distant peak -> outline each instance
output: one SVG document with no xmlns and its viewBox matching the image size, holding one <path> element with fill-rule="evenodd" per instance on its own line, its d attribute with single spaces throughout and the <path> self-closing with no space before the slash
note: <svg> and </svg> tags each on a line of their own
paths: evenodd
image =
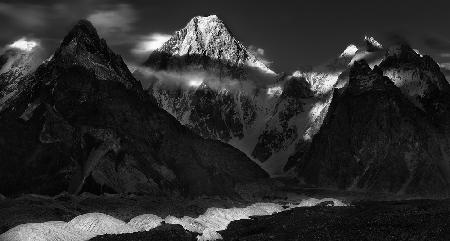
<svg viewBox="0 0 450 241">
<path fill-rule="evenodd" d="M 356 53 L 358 50 L 357 46 L 353 44 L 350 44 L 343 52 L 340 56 L 341 58 L 344 57 L 353 57 Z"/>
<path fill-rule="evenodd" d="M 368 52 L 373 52 L 378 51 L 383 49 L 383 47 L 378 41 L 373 38 L 375 37 L 369 36 L 365 36 L 364 39 L 365 45 L 366 43 L 366 48 Z"/>
<path fill-rule="evenodd" d="M 223 21 L 216 15 L 210 15 L 208 16 L 197 16 L 191 19 L 184 28 L 174 33 L 171 38 L 155 51 L 155 53 L 166 53 L 175 56 L 204 56 L 215 60 L 224 61 L 237 66 L 247 66 L 259 69 L 267 73 L 276 74 L 266 66 L 263 62 L 259 60 L 257 56 L 246 48 L 243 44 L 236 39 Z"/>
</svg>

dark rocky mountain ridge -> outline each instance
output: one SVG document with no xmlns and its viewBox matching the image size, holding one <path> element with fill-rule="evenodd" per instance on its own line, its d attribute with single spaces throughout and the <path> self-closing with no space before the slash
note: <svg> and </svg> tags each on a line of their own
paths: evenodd
<svg viewBox="0 0 450 241">
<path fill-rule="evenodd" d="M 88 21 L 82 20 L 67 35 L 51 59 L 40 66 L 35 73 L 20 80 L 18 96 L 0 113 L 0 173 L 0 193 L 8 195 L 27 193 L 55 194 L 67 190 L 74 193 L 84 191 L 101 192 L 105 191 L 121 193 L 151 193 L 155 194 L 172 193 L 187 195 L 212 194 L 232 194 L 234 184 L 267 177 L 266 173 L 239 151 L 226 144 L 200 138 L 181 125 L 171 116 L 157 106 L 152 98 L 143 91 L 141 85 L 131 74 L 120 56 L 113 53 Z M 26 114 L 27 118 L 19 118 Z"/>
<path fill-rule="evenodd" d="M 376 66 L 372 71 L 365 61 L 355 62 L 350 72 L 350 77 L 348 86 L 342 90 L 335 90 L 332 102 L 319 133 L 314 137 L 311 147 L 307 153 L 305 158 L 298 167 L 299 175 L 304 178 L 305 182 L 327 187 L 359 189 L 381 192 L 430 194 L 435 193 L 443 194 L 448 193 L 450 172 L 448 154 L 449 147 L 444 134 L 431 120 L 429 116 L 410 102 L 390 79 L 384 76 L 381 68 Z"/>
</svg>

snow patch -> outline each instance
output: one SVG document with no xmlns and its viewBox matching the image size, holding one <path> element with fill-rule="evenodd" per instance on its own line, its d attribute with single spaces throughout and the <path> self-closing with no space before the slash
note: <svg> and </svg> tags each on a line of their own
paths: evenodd
<svg viewBox="0 0 450 241">
<path fill-rule="evenodd" d="M 23 224 L 15 227 L 0 235 L 0 240 L 5 241 L 64 241 L 81 241 L 88 240 L 96 236 L 96 235 L 92 233 L 86 232 L 72 228 L 64 222 L 50 221 L 52 222 Z"/>
<path fill-rule="evenodd" d="M 69 222 L 68 221 L 68 225 L 73 228 L 82 232 L 95 234 L 96 235 L 111 234 L 132 233 L 138 230 L 124 222 L 111 216 L 101 213 L 87 213 L 89 214 L 84 214 L 76 217 Z"/>
<path fill-rule="evenodd" d="M 156 215 L 150 214 L 146 214 L 135 217 L 128 222 L 128 225 L 140 231 L 148 231 L 161 225 L 161 224 L 163 220 L 162 218 Z"/>
<path fill-rule="evenodd" d="M 364 39 L 364 40 L 370 44 L 374 47 L 378 49 L 383 49 L 383 46 L 377 41 L 372 37 L 365 36 Z"/>
<path fill-rule="evenodd" d="M 280 96 L 283 92 L 283 90 L 281 86 L 275 86 L 273 87 L 269 87 L 267 90 L 267 94 L 269 97 Z"/>
</svg>

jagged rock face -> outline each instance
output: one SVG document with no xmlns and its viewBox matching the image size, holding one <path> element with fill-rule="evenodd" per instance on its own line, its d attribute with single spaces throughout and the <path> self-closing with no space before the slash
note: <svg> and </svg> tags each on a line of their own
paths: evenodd
<svg viewBox="0 0 450 241">
<path fill-rule="evenodd" d="M 311 107 L 307 108 L 307 115 L 303 114 L 302 119 L 297 119 L 296 123 L 299 128 L 298 133 L 304 133 L 302 138 L 298 139 L 294 149 L 288 157 L 282 157 L 289 160 L 284 168 L 285 172 L 286 171 L 297 165 L 304 157 L 310 147 L 311 141 L 320 128 L 326 115 L 334 93 L 335 89 L 339 89 L 344 88 L 348 85 L 350 69 L 354 62 L 360 59 L 366 59 L 373 65 L 381 61 L 380 59 L 383 48 L 373 37 L 365 37 L 363 46 L 358 47 L 351 43 L 339 56 L 321 65 L 308 69 L 294 72 L 292 76 L 300 78 L 305 78 L 310 85 L 314 97 L 307 102 Z"/>
<path fill-rule="evenodd" d="M 256 68 L 268 73 L 274 74 L 274 72 L 267 67 L 245 48 L 232 34 L 221 20 L 215 15 L 204 17 L 199 16 L 192 19 L 184 28 L 177 32 L 159 49 L 150 55 L 147 65 L 155 65 L 155 58 L 159 60 L 158 62 L 161 67 L 174 64 L 169 60 L 174 56 L 183 56 L 188 57 L 187 61 L 200 63 L 206 60 L 201 57 L 207 57 L 206 62 L 210 59 L 235 66 L 242 67 L 247 66 Z M 161 55 L 166 55 L 167 60 L 162 61 Z"/>
<path fill-rule="evenodd" d="M 364 39 L 364 45 L 359 47 L 353 44 L 351 44 L 337 57 L 323 64 L 308 69 L 296 71 L 293 75 L 297 77 L 304 77 L 311 85 L 315 95 L 329 96 L 335 87 L 340 88 L 344 87 L 347 83 L 349 70 L 355 61 L 365 59 L 371 67 L 379 63 L 383 58 L 383 46 L 372 37 L 366 37 Z"/>
<path fill-rule="evenodd" d="M 153 70 L 163 72 L 164 76 L 151 80 L 149 91 L 161 107 L 173 115 L 180 122 L 205 138 L 221 140 L 232 145 L 245 153 L 272 175 L 281 175 L 289 156 L 305 142 L 309 142 L 312 136 L 317 130 L 317 121 L 321 122 L 320 113 L 330 98 L 329 94 L 319 97 L 312 93 L 311 86 L 302 76 L 274 75 L 259 63 L 255 64 L 255 57 L 237 41 L 223 23 L 215 16 L 208 17 L 196 17 L 183 29 L 175 33 L 173 37 L 159 49 L 152 53 L 145 64 Z M 174 75 L 184 77 L 186 81 L 172 81 Z"/>
<path fill-rule="evenodd" d="M 188 195 L 207 194 L 232 194 L 234 184 L 266 177 L 265 172 L 239 151 L 228 145 L 215 141 L 204 140 L 182 126 L 171 116 L 157 106 L 153 99 L 144 92 L 139 82 L 135 80 L 120 57 L 112 52 L 98 35 L 90 23 L 86 21 L 80 21 L 63 40 L 60 47 L 51 59 L 39 67 L 36 72 L 21 82 L 19 88 L 20 94 L 0 115 L 0 180 L 0 192 L 8 195 L 26 192 L 53 194 L 66 190 L 76 193 L 84 191 L 108 192 L 159 193 L 168 192 Z M 27 118 L 19 118 L 26 114 Z"/>
<path fill-rule="evenodd" d="M 450 160 L 447 153 L 449 147 L 440 131 L 430 121 L 426 114 L 411 103 L 394 84 L 390 79 L 382 75 L 382 70 L 377 67 L 372 71 L 365 61 L 355 62 L 350 72 L 350 78 L 348 87 L 335 93 L 324 122 L 319 132 L 314 138 L 306 157 L 298 167 L 299 174 L 306 182 L 326 187 L 360 189 L 371 191 L 402 193 L 442 193 L 447 190 L 450 179 Z"/>
<path fill-rule="evenodd" d="M 316 112 L 321 108 L 321 98 L 315 97 L 308 82 L 303 78 L 288 77 L 283 84 L 283 92 L 276 100 L 271 112 L 266 118 L 265 126 L 260 135 L 251 155 L 258 160 L 269 170 L 275 170 L 274 175 L 280 175 L 289 169 L 285 166 L 290 155 L 294 154 L 298 145 L 308 143 L 311 136 L 315 134 L 314 126 L 319 120 Z"/>
<path fill-rule="evenodd" d="M 274 175 L 281 175 L 288 158 L 295 150 L 298 142 L 309 141 L 311 136 L 315 133 L 315 124 L 319 117 L 317 113 L 323 107 L 326 102 L 323 98 L 315 97 L 310 89 L 310 85 L 302 78 L 289 76 L 283 78 L 278 82 L 264 88 L 246 85 L 246 80 L 237 81 L 237 86 L 229 87 L 219 87 L 205 79 L 200 86 L 185 86 L 181 84 L 173 84 L 163 79 L 152 85 L 149 91 L 155 98 L 160 106 L 178 119 L 181 123 L 202 136 L 209 139 L 216 139 L 231 144 L 251 157 L 267 171 Z"/>
<path fill-rule="evenodd" d="M 364 41 L 366 45 L 366 50 L 369 52 L 375 52 L 381 50 L 383 50 L 383 46 L 376 40 L 373 37 L 365 36 Z"/>
<path fill-rule="evenodd" d="M 165 110 L 166 109 L 184 125 L 188 126 L 197 133 L 206 138 L 228 141 L 235 137 L 242 137 L 245 123 L 252 124 L 251 116 L 256 113 L 245 113 L 245 110 L 253 111 L 253 107 L 238 109 L 238 107 L 246 105 L 245 95 L 242 95 L 242 99 L 239 99 L 239 94 L 234 95 L 225 91 L 219 93 L 216 89 L 211 88 L 206 82 L 196 88 L 192 88 L 180 86 L 171 86 L 165 85 L 162 81 L 158 87 L 154 86 L 153 91 L 153 95 Z"/>
<path fill-rule="evenodd" d="M 10 102 L 17 97 L 18 91 L 18 85 L 22 78 L 29 74 L 33 72 L 43 60 L 42 53 L 42 49 L 38 46 L 30 49 L 23 50 L 18 48 L 8 47 L 2 55 L 0 55 L 0 111 L 4 109 L 8 104 Z"/>
<path fill-rule="evenodd" d="M 387 53 L 385 60 L 380 65 L 384 74 L 393 80 L 395 85 L 399 87 L 407 98 L 418 107 L 426 112 L 433 120 L 436 124 L 442 126 L 447 132 L 447 134 L 450 138 L 450 85 L 441 71 L 439 66 L 430 56 L 422 56 L 417 53 L 407 45 L 398 45 L 390 48 Z"/>
</svg>

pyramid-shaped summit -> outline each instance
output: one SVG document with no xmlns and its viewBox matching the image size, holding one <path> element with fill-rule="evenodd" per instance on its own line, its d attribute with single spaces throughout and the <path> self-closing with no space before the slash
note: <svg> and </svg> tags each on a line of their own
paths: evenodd
<svg viewBox="0 0 450 241">
<path fill-rule="evenodd" d="M 120 82 L 129 88 L 140 89 L 140 84 L 132 76 L 124 62 L 121 56 L 114 53 L 108 46 L 105 40 L 100 38 L 94 26 L 87 20 L 80 20 L 69 32 L 64 38 L 60 46 L 55 52 L 53 56 L 47 64 L 47 65 L 62 69 L 64 69 L 74 65 L 81 66 L 94 72 L 99 79 L 106 80 L 116 81 Z"/>
<path fill-rule="evenodd" d="M 74 26 L 64 38 L 59 48 L 55 53 L 55 56 L 59 54 L 63 50 L 71 53 L 74 55 L 84 56 L 79 52 L 84 51 L 90 52 L 92 54 L 115 55 L 108 47 L 105 40 L 101 39 L 93 25 L 87 20 L 82 19 L 77 22 Z"/>
<path fill-rule="evenodd" d="M 78 37 L 84 36 L 88 38 L 95 39 L 100 39 L 96 30 L 90 21 L 86 20 L 87 19 L 82 19 L 77 22 L 77 23 L 70 31 L 66 36 L 62 42 L 66 42 Z"/>
<path fill-rule="evenodd" d="M 207 57 L 234 65 L 241 66 L 247 66 L 257 68 L 265 72 L 273 74 L 274 72 L 271 70 L 246 48 L 243 44 L 238 41 L 220 18 L 216 15 L 200 16 L 192 18 L 183 29 L 176 31 L 170 39 L 160 48 L 153 53 L 158 54 L 162 53 L 174 56 L 197 56 Z"/>
</svg>

